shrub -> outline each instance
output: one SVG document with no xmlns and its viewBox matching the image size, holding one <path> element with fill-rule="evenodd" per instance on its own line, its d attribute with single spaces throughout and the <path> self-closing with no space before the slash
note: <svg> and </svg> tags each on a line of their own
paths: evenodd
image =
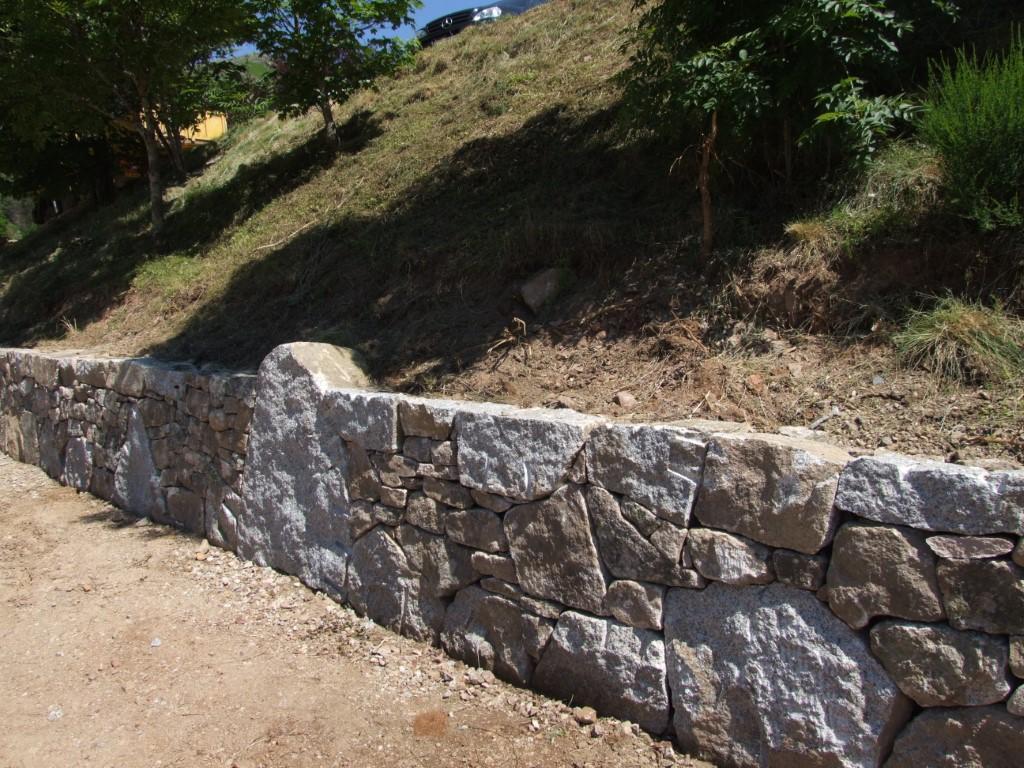
<svg viewBox="0 0 1024 768">
<path fill-rule="evenodd" d="M 989 307 L 949 297 L 938 299 L 930 309 L 912 311 L 904 329 L 893 337 L 900 358 L 908 365 L 925 368 L 950 379 L 961 381 L 1011 380 L 1019 378 L 1024 372 L 1024 323 L 1004 312 L 1000 306 Z"/>
<path fill-rule="evenodd" d="M 973 220 L 984 231 L 1021 227 L 1024 223 L 1024 202 L 1021 197 L 1024 184 L 1024 38 L 1018 31 L 1004 54 L 979 58 L 976 53 L 959 52 L 953 63 L 946 61 L 935 67 L 926 110 L 920 125 L 921 137 L 940 154 L 945 182 L 951 202 L 961 214 Z"/>
</svg>

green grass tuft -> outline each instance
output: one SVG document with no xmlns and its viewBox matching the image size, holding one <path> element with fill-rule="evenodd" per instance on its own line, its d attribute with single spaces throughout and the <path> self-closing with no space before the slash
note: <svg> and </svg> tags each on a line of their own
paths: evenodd
<svg viewBox="0 0 1024 768">
<path fill-rule="evenodd" d="M 950 379 L 963 382 L 1012 381 L 1024 375 L 1024 323 L 1006 314 L 1000 306 L 989 307 L 951 297 L 939 298 L 930 309 L 912 311 L 903 330 L 896 334 L 893 339 L 900 357 L 906 365 L 926 369 Z"/>
</svg>

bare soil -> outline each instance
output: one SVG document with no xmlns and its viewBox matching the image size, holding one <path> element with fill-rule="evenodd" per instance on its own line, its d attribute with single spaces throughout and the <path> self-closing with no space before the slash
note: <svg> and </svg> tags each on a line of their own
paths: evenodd
<svg viewBox="0 0 1024 768">
<path fill-rule="evenodd" d="M 572 767 L 708 766 L 676 754 L 670 746 L 611 719 L 580 725 L 581 713 L 447 659 L 439 650 L 399 638 L 301 586 L 295 579 L 254 566 L 173 530 L 128 517 L 100 501 L 58 486 L 40 471 L 0 456 L 0 717 L 0 768 L 73 765 L 250 768 L 261 766 L 447 766 Z"/>
</svg>

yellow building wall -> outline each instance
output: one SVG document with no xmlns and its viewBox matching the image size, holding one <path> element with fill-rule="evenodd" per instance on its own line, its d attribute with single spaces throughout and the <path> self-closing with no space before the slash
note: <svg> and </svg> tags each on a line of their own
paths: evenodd
<svg viewBox="0 0 1024 768">
<path fill-rule="evenodd" d="M 205 116 L 202 120 L 196 127 L 183 131 L 183 140 L 190 142 L 199 142 L 216 140 L 220 138 L 227 132 L 228 126 L 226 115 L 213 114 Z"/>
</svg>

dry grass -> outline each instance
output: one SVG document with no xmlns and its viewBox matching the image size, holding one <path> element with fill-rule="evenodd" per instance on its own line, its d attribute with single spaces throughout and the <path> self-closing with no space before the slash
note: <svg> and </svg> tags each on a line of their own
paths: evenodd
<svg viewBox="0 0 1024 768">
<path fill-rule="evenodd" d="M 912 312 L 903 330 L 896 334 L 893 339 L 901 358 L 906 365 L 923 368 L 950 379 L 963 382 L 1014 381 L 1024 375 L 1024 322 L 1008 315 L 998 306 L 990 307 L 949 297 L 937 299 L 931 308 Z"/>
</svg>

